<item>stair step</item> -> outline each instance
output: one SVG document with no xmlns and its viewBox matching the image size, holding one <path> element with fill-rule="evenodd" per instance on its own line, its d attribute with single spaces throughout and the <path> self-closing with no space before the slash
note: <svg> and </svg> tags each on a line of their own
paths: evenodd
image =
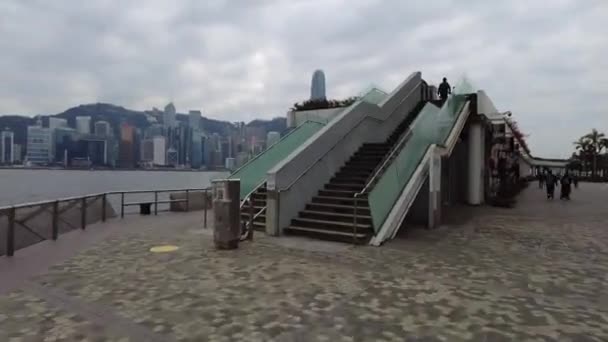
<svg viewBox="0 0 608 342">
<path fill-rule="evenodd" d="M 350 214 L 352 215 L 354 212 L 354 206 L 352 205 L 337 204 L 329 203 L 311 203 L 306 205 L 306 210 L 321 211 L 335 212 L 339 213 Z M 370 210 L 366 202 L 359 207 L 357 207 L 357 213 L 363 215 L 370 215 Z"/>
<path fill-rule="evenodd" d="M 346 184 L 340 183 L 334 184 L 330 183 L 325 185 L 325 189 L 330 190 L 352 190 L 359 191 L 363 189 L 364 188 L 364 184 L 363 183 L 359 184 Z"/>
<path fill-rule="evenodd" d="M 354 182 L 365 181 L 363 182 L 367 181 L 368 177 L 364 176 L 346 176 L 338 177 L 336 174 L 330 181 L 330 182 L 334 180 L 353 180 Z"/>
<path fill-rule="evenodd" d="M 318 195 L 319 196 L 332 197 L 351 198 L 359 191 L 349 190 L 319 190 Z"/>
<path fill-rule="evenodd" d="M 326 221 L 333 221 L 348 222 L 352 224 L 354 220 L 354 214 L 335 213 L 337 212 L 319 211 L 305 210 L 300 213 L 299 217 L 307 219 L 321 220 Z M 357 221 L 359 224 L 372 225 L 372 220 L 371 216 L 364 215 L 360 215 L 358 211 L 357 217 Z"/>
<path fill-rule="evenodd" d="M 315 196 L 312 200 L 313 203 L 322 203 L 331 204 L 346 205 L 350 205 L 350 206 L 354 205 L 354 198 L 338 197 L 319 196 Z M 368 206 L 368 202 L 367 198 L 357 198 L 357 205 Z"/>
<path fill-rule="evenodd" d="M 339 177 L 337 178 L 333 178 L 330 180 L 330 184 L 365 184 L 367 178 L 359 178 L 343 177 Z"/>
<path fill-rule="evenodd" d="M 353 236 L 353 233 L 312 228 L 308 227 L 302 227 L 294 225 L 285 228 L 285 232 L 290 235 L 296 235 L 303 236 L 325 240 L 343 242 L 353 242 L 353 238 L 357 244 L 361 244 L 366 242 L 369 237 L 369 235 L 362 233 L 358 233 Z"/>
<path fill-rule="evenodd" d="M 311 219 L 299 217 L 292 220 L 292 225 L 301 227 L 305 227 L 321 229 L 332 230 L 347 232 L 353 232 L 353 223 L 351 222 L 332 221 L 324 220 Z M 365 234 L 369 234 L 373 233 L 373 228 L 372 230 L 371 224 L 365 224 L 359 223 L 355 226 L 357 227 L 357 231 Z"/>
</svg>

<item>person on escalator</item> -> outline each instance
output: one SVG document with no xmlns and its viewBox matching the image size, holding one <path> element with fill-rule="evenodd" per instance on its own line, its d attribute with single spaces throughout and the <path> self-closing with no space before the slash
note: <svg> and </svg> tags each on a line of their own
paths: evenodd
<svg viewBox="0 0 608 342">
<path fill-rule="evenodd" d="M 447 78 L 444 77 L 442 83 L 439 85 L 438 90 L 438 96 L 439 94 L 441 100 L 444 101 L 446 100 L 449 94 L 451 94 L 451 87 L 449 83 L 447 82 Z"/>
</svg>

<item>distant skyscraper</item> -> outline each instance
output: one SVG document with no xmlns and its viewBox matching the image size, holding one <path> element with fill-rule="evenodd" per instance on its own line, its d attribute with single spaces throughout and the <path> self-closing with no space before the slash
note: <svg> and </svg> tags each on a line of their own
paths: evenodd
<svg viewBox="0 0 608 342">
<path fill-rule="evenodd" d="M 163 115 L 163 122 L 165 127 L 168 128 L 176 127 L 177 126 L 176 121 L 176 109 L 173 103 L 168 103 L 165 107 Z"/>
<path fill-rule="evenodd" d="M 200 130 L 200 126 L 202 114 L 201 111 L 197 110 L 193 110 L 189 111 L 189 127 L 195 130 Z"/>
<path fill-rule="evenodd" d="M 59 128 L 63 128 L 68 127 L 67 120 L 65 119 L 53 117 L 50 117 L 49 120 L 49 128 L 52 130 Z"/>
<path fill-rule="evenodd" d="M 166 138 L 162 136 L 157 136 L 153 138 L 153 148 L 154 152 L 153 157 L 153 164 L 156 165 L 162 166 L 166 165 Z"/>
<path fill-rule="evenodd" d="M 51 162 L 53 152 L 51 130 L 48 128 L 43 128 L 40 121 L 36 126 L 28 126 L 27 131 L 27 160 L 34 164 L 39 164 L 43 165 Z"/>
<path fill-rule="evenodd" d="M 124 168 L 133 168 L 135 165 L 134 151 L 135 135 L 135 128 L 126 123 L 121 124 L 120 137 L 119 163 L 119 165 Z"/>
<path fill-rule="evenodd" d="M 80 117 L 76 117 L 76 128 L 79 134 L 90 134 L 91 126 L 91 117 L 87 116 L 78 116 Z"/>
<path fill-rule="evenodd" d="M 8 130 L 0 131 L 0 164 L 10 164 L 15 161 L 14 150 L 14 135 L 12 131 Z"/>
<path fill-rule="evenodd" d="M 267 133 L 267 139 L 266 144 L 268 148 L 280 140 L 280 133 L 275 131 L 271 131 Z"/>
<path fill-rule="evenodd" d="M 94 134 L 99 137 L 107 137 L 111 136 L 111 128 L 110 124 L 106 121 L 99 121 L 94 123 Z"/>
<path fill-rule="evenodd" d="M 22 160 L 22 145 L 18 144 L 13 144 L 13 162 L 21 162 Z"/>
<path fill-rule="evenodd" d="M 324 72 L 321 70 L 316 70 L 313 74 L 311 86 L 311 100 L 321 100 L 326 99 L 326 95 L 325 78 Z"/>
</svg>

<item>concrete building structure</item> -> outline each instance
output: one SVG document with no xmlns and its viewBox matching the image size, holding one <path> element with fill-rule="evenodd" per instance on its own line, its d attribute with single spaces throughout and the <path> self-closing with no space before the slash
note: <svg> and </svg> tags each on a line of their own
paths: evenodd
<svg viewBox="0 0 608 342">
<path fill-rule="evenodd" d="M 52 134 L 50 129 L 42 127 L 41 121 L 34 126 L 28 126 L 27 131 L 27 161 L 32 164 L 41 165 L 49 164 L 53 158 Z"/>
<path fill-rule="evenodd" d="M 166 129 L 173 128 L 177 127 L 176 114 L 176 109 L 173 103 L 170 103 L 165 106 L 163 114 L 163 122 L 164 126 Z"/>
<path fill-rule="evenodd" d="M 322 100 L 326 99 L 326 84 L 325 75 L 322 70 L 316 70 L 313 74 L 311 84 L 311 93 L 310 100 Z"/>
<path fill-rule="evenodd" d="M 49 120 L 49 128 L 52 130 L 54 130 L 58 128 L 66 128 L 68 127 L 68 123 L 66 119 L 54 117 L 50 117 Z"/>
<path fill-rule="evenodd" d="M 96 121 L 94 125 L 94 135 L 95 135 L 99 137 L 108 137 L 112 136 L 112 130 L 109 122 L 105 121 Z"/>
<path fill-rule="evenodd" d="M 0 164 L 11 164 L 15 161 L 14 146 L 14 133 L 9 130 L 0 131 Z"/>
<path fill-rule="evenodd" d="M 76 117 L 76 129 L 80 135 L 81 134 L 86 135 L 91 133 L 91 117 L 89 116 L 78 116 L 80 117 Z"/>
<path fill-rule="evenodd" d="M 192 129 L 196 130 L 200 130 L 201 128 L 201 124 L 202 114 L 200 110 L 190 110 L 188 115 L 189 123 L 189 127 Z"/>
<path fill-rule="evenodd" d="M 281 137 L 280 133 L 275 131 L 271 131 L 267 133 L 266 142 L 266 144 L 267 148 L 273 145 L 279 141 Z"/>
</svg>

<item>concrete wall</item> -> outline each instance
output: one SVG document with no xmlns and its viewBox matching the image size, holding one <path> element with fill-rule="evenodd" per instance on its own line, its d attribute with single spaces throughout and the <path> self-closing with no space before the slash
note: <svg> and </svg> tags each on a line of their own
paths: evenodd
<svg viewBox="0 0 608 342">
<path fill-rule="evenodd" d="M 267 185 L 269 192 L 279 192 L 275 195 L 269 193 L 267 228 L 269 234 L 278 234 L 290 221 L 330 179 L 345 163 L 363 143 L 384 141 L 394 129 L 411 111 L 421 99 L 421 74 L 417 72 L 412 74 L 383 101 L 378 106 L 360 101 L 348 108 L 312 137 L 303 145 L 294 151 L 291 155 L 268 172 Z M 280 203 L 270 203 L 277 200 Z"/>
<path fill-rule="evenodd" d="M 413 225 L 418 226 L 427 226 L 429 222 L 430 188 L 429 181 L 429 177 L 427 177 L 423 184 L 407 214 L 405 220 L 404 219 L 405 226 L 409 226 Z"/>
</svg>

